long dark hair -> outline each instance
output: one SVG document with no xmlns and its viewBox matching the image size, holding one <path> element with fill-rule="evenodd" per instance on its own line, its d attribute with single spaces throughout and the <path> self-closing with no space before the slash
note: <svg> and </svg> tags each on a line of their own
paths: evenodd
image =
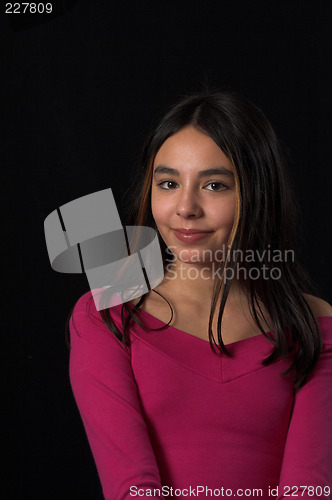
<svg viewBox="0 0 332 500">
<path fill-rule="evenodd" d="M 235 168 L 238 197 L 238 210 L 229 243 L 229 258 L 222 263 L 223 269 L 236 269 L 239 252 L 253 251 L 251 259 L 240 262 L 247 274 L 254 267 L 270 269 L 272 252 L 280 252 L 280 256 L 295 249 L 294 238 L 296 231 L 296 208 L 280 145 L 273 128 L 260 109 L 233 92 L 209 92 L 186 97 L 170 109 L 167 113 L 155 126 L 146 141 L 133 184 L 125 197 L 130 199 L 127 210 L 127 225 L 143 225 L 157 229 L 152 215 L 150 202 L 153 162 L 160 147 L 168 138 L 187 126 L 192 126 L 208 135 L 232 162 Z M 267 365 L 277 360 L 290 356 L 290 365 L 286 373 L 293 370 L 295 392 L 303 386 L 319 358 L 322 343 L 318 324 L 303 295 L 313 291 L 312 284 L 296 259 L 281 259 L 273 261 L 273 265 L 277 272 L 278 279 L 264 279 L 262 275 L 241 282 L 247 297 L 252 316 L 260 330 L 273 345 L 272 354 L 261 363 Z M 209 339 L 212 347 L 230 355 L 223 341 L 221 333 L 221 321 L 232 279 L 216 275 L 209 320 Z M 112 320 L 111 309 L 99 311 L 105 323 L 122 342 L 128 343 L 128 328 L 131 320 L 139 322 L 135 313 L 146 299 L 143 295 L 134 308 L 123 304 L 123 332 L 118 330 Z M 266 315 L 270 316 L 272 336 L 265 333 L 261 321 Z M 212 330 L 212 321 L 216 312 L 218 316 L 216 337 Z M 167 258 L 165 242 L 159 237 L 165 263 Z"/>
</svg>

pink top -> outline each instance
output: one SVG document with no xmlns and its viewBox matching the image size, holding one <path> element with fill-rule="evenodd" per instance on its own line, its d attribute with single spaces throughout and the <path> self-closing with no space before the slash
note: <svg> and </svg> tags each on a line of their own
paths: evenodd
<svg viewBox="0 0 332 500">
<path fill-rule="evenodd" d="M 272 345 L 262 334 L 227 345 L 234 358 L 214 354 L 208 342 L 171 327 L 156 331 L 150 329 L 162 326 L 162 322 L 143 310 L 138 313 L 147 331 L 134 324 L 131 328 L 131 348 L 124 346 L 104 324 L 94 305 L 90 291 L 77 302 L 73 315 L 76 332 L 71 323 L 71 343 L 70 374 L 73 391 L 87 434 L 97 467 L 106 500 L 120 500 L 158 498 L 212 498 L 220 496 L 248 496 L 250 489 L 252 495 L 268 499 L 294 495 L 306 499 L 331 498 L 332 480 L 332 317 L 318 317 L 322 331 L 324 346 L 320 361 L 304 387 L 294 397 L 290 376 L 279 378 L 288 365 L 283 359 L 265 367 L 259 362 L 270 353 Z M 116 325 L 121 328 L 120 305 L 111 309 Z"/>
</svg>

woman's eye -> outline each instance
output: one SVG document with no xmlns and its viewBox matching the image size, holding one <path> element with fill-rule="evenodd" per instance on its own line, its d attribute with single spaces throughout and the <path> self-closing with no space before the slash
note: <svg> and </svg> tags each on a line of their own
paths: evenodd
<svg viewBox="0 0 332 500">
<path fill-rule="evenodd" d="M 219 192 L 224 190 L 227 189 L 227 186 L 220 182 L 210 182 L 206 187 L 207 189 L 212 191 Z"/>
<path fill-rule="evenodd" d="M 160 183 L 159 182 L 158 186 L 163 189 L 168 190 L 174 189 L 177 185 L 177 183 L 173 181 L 164 181 Z"/>
</svg>

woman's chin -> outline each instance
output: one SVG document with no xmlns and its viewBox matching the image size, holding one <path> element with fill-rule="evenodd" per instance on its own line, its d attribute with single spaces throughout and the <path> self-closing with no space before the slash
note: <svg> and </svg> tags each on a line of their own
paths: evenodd
<svg viewBox="0 0 332 500">
<path fill-rule="evenodd" d="M 173 254 L 178 263 L 187 264 L 194 265 L 192 266 L 208 265 L 212 263 L 212 252 L 208 251 L 204 251 L 196 249 L 184 249 L 175 253 L 173 250 Z"/>
</svg>

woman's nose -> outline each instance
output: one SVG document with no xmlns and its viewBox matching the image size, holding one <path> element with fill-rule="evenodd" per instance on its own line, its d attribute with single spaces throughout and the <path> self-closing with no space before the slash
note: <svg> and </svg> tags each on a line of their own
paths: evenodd
<svg viewBox="0 0 332 500">
<path fill-rule="evenodd" d="M 192 191 L 184 190 L 181 192 L 179 192 L 179 197 L 178 202 L 176 208 L 176 213 L 180 216 L 186 218 L 197 218 L 201 216 L 203 212 L 201 205 L 197 196 Z"/>
</svg>

